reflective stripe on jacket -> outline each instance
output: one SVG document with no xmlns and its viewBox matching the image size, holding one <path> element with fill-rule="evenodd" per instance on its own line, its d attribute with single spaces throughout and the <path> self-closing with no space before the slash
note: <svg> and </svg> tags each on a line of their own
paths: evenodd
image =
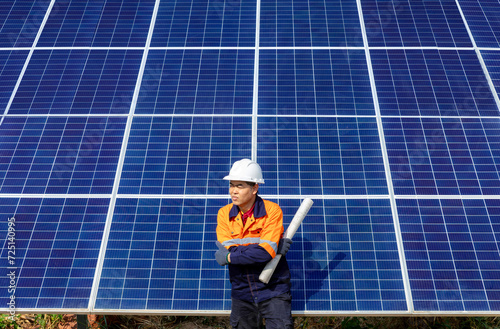
<svg viewBox="0 0 500 329">
<path fill-rule="evenodd" d="M 243 226 L 240 209 L 234 204 L 225 205 L 218 212 L 217 239 L 231 252 L 229 268 L 230 279 L 232 284 L 232 297 L 238 299 L 259 302 L 290 291 L 290 275 L 286 258 L 282 257 L 270 281 L 267 285 L 258 280 L 259 275 L 269 260 L 275 257 L 279 241 L 283 234 L 283 216 L 281 208 L 275 203 L 261 198 L 257 195 L 253 215 L 247 219 L 245 226 Z"/>
</svg>

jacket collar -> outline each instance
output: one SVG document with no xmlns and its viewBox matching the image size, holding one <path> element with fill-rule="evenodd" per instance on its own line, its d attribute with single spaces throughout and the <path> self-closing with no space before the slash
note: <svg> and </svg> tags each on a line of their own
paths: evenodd
<svg viewBox="0 0 500 329">
<path fill-rule="evenodd" d="M 263 199 L 258 195 L 256 197 L 254 210 L 253 214 L 254 218 L 260 218 L 266 216 L 267 214 L 264 203 Z M 239 214 L 240 210 L 238 206 L 233 204 L 233 206 L 229 212 L 229 216 L 230 220 L 234 218 Z"/>
</svg>

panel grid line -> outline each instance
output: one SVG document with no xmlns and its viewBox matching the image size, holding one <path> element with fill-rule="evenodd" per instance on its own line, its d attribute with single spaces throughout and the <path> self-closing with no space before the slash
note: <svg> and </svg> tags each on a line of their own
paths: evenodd
<svg viewBox="0 0 500 329">
<path fill-rule="evenodd" d="M 258 161 L 257 145 L 258 135 L 258 120 L 259 112 L 258 114 L 259 94 L 259 63 L 260 55 L 260 20 L 261 4 L 261 0 L 256 0 L 256 25 L 255 34 L 254 57 L 254 64 L 253 87 L 252 120 L 252 138 L 251 159 L 254 161 Z"/>
</svg>

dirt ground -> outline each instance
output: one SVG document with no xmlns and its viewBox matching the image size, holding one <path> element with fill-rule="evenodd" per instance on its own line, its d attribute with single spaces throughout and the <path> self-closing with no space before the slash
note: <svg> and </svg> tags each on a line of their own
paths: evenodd
<svg viewBox="0 0 500 329">
<path fill-rule="evenodd" d="M 121 328 L 125 329 L 130 328 L 171 328 L 194 329 L 230 328 L 228 317 L 206 317 L 184 316 L 177 317 L 173 316 L 117 316 L 109 315 L 105 317 L 97 315 L 87 315 L 88 324 L 88 328 L 96 329 L 101 328 Z M 77 321 L 77 316 L 73 314 L 64 315 L 62 321 L 52 328 L 63 329 L 76 329 L 78 324 Z M 26 326 L 25 328 L 34 328 L 34 326 Z"/>
</svg>

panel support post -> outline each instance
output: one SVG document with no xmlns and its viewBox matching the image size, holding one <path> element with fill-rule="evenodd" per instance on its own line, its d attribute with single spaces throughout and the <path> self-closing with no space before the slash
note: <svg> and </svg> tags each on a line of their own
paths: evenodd
<svg viewBox="0 0 500 329">
<path fill-rule="evenodd" d="M 88 323 L 88 319 L 87 314 L 77 314 L 77 329 L 87 329 L 89 328 Z"/>
</svg>

